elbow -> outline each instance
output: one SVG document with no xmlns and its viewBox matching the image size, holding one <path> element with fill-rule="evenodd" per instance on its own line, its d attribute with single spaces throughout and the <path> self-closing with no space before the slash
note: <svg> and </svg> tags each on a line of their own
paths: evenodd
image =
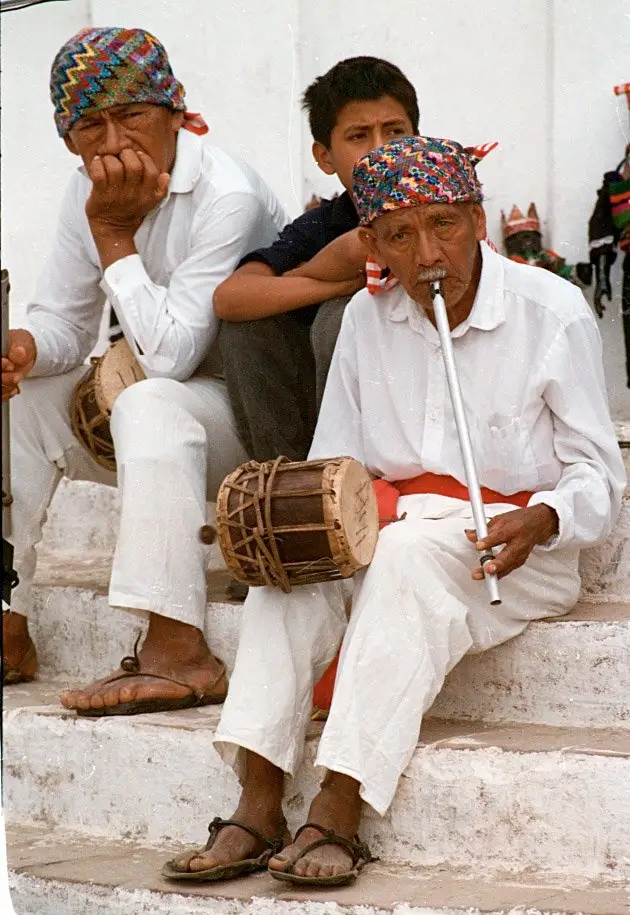
<svg viewBox="0 0 630 915">
<path fill-rule="evenodd" d="M 221 283 L 215 290 L 213 298 L 213 309 L 216 316 L 222 320 L 233 320 L 233 308 L 231 308 L 231 291 L 232 277 Z"/>
</svg>

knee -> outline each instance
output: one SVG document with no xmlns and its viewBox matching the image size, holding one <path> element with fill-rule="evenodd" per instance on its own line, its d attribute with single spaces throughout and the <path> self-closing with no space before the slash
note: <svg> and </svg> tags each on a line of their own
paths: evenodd
<svg viewBox="0 0 630 915">
<path fill-rule="evenodd" d="M 119 465 L 131 460 L 149 460 L 170 463 L 181 459 L 182 452 L 189 446 L 205 449 L 205 430 L 185 409 L 180 401 L 181 382 L 165 378 L 150 378 L 136 383 L 123 391 L 115 401 L 110 422 L 110 426 Z"/>
<path fill-rule="evenodd" d="M 252 353 L 260 351 L 269 352 L 270 342 L 278 339 L 281 335 L 280 320 L 273 317 L 269 317 L 254 321 L 232 322 L 223 321 L 219 330 L 218 344 L 223 362 L 230 364 L 245 364 L 251 361 Z"/>
<path fill-rule="evenodd" d="M 139 381 L 123 390 L 116 399 L 112 413 L 112 423 L 118 424 L 145 422 L 155 415 L 155 409 L 157 405 L 172 402 L 176 391 L 182 383 L 172 379 L 164 378 L 150 378 Z"/>
<path fill-rule="evenodd" d="M 12 399 L 10 403 L 12 435 L 33 425 L 45 428 L 52 420 L 53 416 L 69 417 L 73 390 L 75 386 L 75 381 L 68 382 L 67 375 L 27 378 L 20 385 L 20 393 Z"/>
<path fill-rule="evenodd" d="M 381 530 L 379 536 L 373 562 L 383 563 L 388 567 L 404 567 L 408 565 L 412 558 L 431 551 L 433 547 L 431 539 L 413 525 L 402 521 L 391 523 Z"/>
</svg>

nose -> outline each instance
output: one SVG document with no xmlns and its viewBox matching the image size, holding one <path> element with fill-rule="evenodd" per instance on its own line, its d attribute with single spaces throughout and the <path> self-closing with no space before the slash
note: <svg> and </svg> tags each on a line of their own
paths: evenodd
<svg viewBox="0 0 630 915">
<path fill-rule="evenodd" d="M 127 138 L 123 127 L 120 122 L 110 116 L 106 112 L 103 121 L 102 136 L 98 151 L 100 156 L 109 155 L 118 156 L 123 150 L 129 146 L 129 142 Z"/>
<path fill-rule="evenodd" d="M 440 251 L 432 235 L 421 229 L 415 236 L 414 255 L 414 261 L 417 268 L 426 268 L 434 266 L 440 260 Z"/>
</svg>

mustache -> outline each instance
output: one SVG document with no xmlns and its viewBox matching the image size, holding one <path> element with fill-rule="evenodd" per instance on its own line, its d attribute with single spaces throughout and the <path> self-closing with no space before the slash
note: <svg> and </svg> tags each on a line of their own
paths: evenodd
<svg viewBox="0 0 630 915">
<path fill-rule="evenodd" d="M 446 276 L 446 269 L 435 267 L 420 270 L 417 276 L 417 282 L 433 282 L 443 280 Z"/>
</svg>

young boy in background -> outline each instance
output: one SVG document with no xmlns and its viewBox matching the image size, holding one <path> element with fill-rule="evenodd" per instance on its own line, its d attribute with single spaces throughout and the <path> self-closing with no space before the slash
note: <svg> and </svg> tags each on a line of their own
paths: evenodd
<svg viewBox="0 0 630 915">
<path fill-rule="evenodd" d="M 214 311 L 223 320 L 219 340 L 227 386 L 241 441 L 251 458 L 264 462 L 282 454 L 293 460 L 304 460 L 311 445 L 317 414 L 345 305 L 351 296 L 365 285 L 365 252 L 357 237 L 358 217 L 349 192 L 354 163 L 375 148 L 396 138 L 419 133 L 419 113 L 416 91 L 398 67 L 382 59 L 363 56 L 344 60 L 313 82 L 303 94 L 303 109 L 307 112 L 313 140 L 312 152 L 319 167 L 327 176 L 336 174 L 345 189 L 340 196 L 322 202 L 290 223 L 270 247 L 251 252 L 241 262 L 235 273 L 218 287 L 214 296 Z M 305 274 L 316 257 L 318 272 L 329 279 L 314 279 Z"/>
</svg>

